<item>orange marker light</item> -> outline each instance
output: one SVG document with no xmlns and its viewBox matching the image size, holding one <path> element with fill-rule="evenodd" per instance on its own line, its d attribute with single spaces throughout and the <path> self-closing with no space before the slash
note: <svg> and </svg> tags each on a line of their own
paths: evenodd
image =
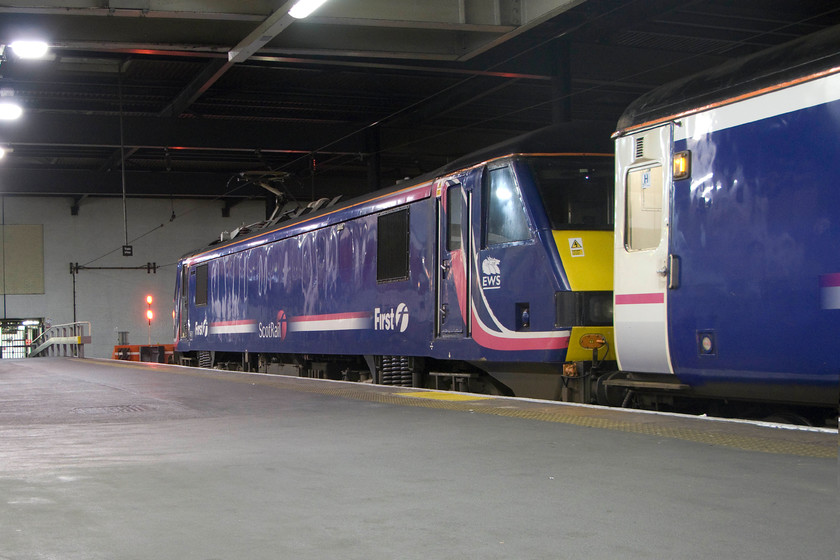
<svg viewBox="0 0 840 560">
<path fill-rule="evenodd" d="M 682 151 L 673 155 L 673 180 L 681 180 L 688 179 L 691 173 L 690 164 L 691 159 L 690 155 L 690 151 Z"/>
</svg>

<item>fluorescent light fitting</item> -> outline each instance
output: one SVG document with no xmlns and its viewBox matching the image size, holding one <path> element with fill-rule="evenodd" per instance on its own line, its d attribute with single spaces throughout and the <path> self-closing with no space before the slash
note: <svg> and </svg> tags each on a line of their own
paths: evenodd
<svg viewBox="0 0 840 560">
<path fill-rule="evenodd" d="M 14 41 L 9 45 L 18 57 L 26 59 L 35 59 L 44 57 L 48 50 L 48 44 L 43 41 L 34 41 L 24 40 L 22 41 Z"/>
<path fill-rule="evenodd" d="M 0 148 L 0 159 L 2 159 L 5 157 L 6 153 L 6 152 L 5 148 L 1 147 Z"/>
<path fill-rule="evenodd" d="M 23 112 L 22 108 L 18 105 L 14 103 L 10 102 L 0 102 L 0 120 L 15 120 L 21 117 Z"/>
<path fill-rule="evenodd" d="M 323 4 L 327 0 L 298 0 L 287 13 L 293 17 L 299 19 L 307 17 Z"/>
</svg>

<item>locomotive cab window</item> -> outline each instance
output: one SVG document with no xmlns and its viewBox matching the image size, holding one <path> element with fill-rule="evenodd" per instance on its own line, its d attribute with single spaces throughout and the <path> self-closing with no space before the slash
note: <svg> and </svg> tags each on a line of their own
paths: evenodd
<svg viewBox="0 0 840 560">
<path fill-rule="evenodd" d="M 377 282 L 388 282 L 405 280 L 409 279 L 409 209 L 379 215 L 377 225 Z"/>
<path fill-rule="evenodd" d="M 195 306 L 203 306 L 207 305 L 208 299 L 208 264 L 204 264 L 199 266 L 195 267 L 194 271 L 195 275 Z"/>
<path fill-rule="evenodd" d="M 489 170 L 486 177 L 484 196 L 486 221 L 485 234 L 485 246 L 528 240 L 531 236 L 529 225 L 522 200 L 517 187 L 512 170 L 509 166 L 505 166 Z"/>
<path fill-rule="evenodd" d="M 527 160 L 544 205 L 553 230 L 612 230 L 614 226 L 614 165 L 612 157 L 581 156 L 564 157 L 534 157 Z"/>
</svg>

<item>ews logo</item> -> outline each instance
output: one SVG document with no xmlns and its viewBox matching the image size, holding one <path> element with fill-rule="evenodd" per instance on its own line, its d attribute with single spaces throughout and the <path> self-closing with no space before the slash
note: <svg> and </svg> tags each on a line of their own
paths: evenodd
<svg viewBox="0 0 840 560">
<path fill-rule="evenodd" d="M 481 278 L 482 288 L 487 289 L 497 289 L 501 288 L 501 277 L 500 260 L 492 257 L 486 257 L 482 263 L 482 276 Z"/>
</svg>

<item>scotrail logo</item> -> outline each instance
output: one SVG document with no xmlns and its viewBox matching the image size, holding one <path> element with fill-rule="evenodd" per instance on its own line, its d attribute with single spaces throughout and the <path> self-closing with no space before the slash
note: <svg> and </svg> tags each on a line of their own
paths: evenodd
<svg viewBox="0 0 840 560">
<path fill-rule="evenodd" d="M 409 320 L 409 311 L 406 303 L 401 303 L 394 309 L 393 307 L 388 310 L 383 310 L 377 306 L 374 311 L 374 326 L 375 330 L 384 330 L 405 332 L 408 326 Z"/>
<path fill-rule="evenodd" d="M 258 334 L 259 338 L 278 338 L 282 340 L 286 339 L 287 327 L 287 318 L 284 311 L 280 310 L 277 315 L 277 320 L 264 324 L 261 321 L 258 325 Z"/>
</svg>

